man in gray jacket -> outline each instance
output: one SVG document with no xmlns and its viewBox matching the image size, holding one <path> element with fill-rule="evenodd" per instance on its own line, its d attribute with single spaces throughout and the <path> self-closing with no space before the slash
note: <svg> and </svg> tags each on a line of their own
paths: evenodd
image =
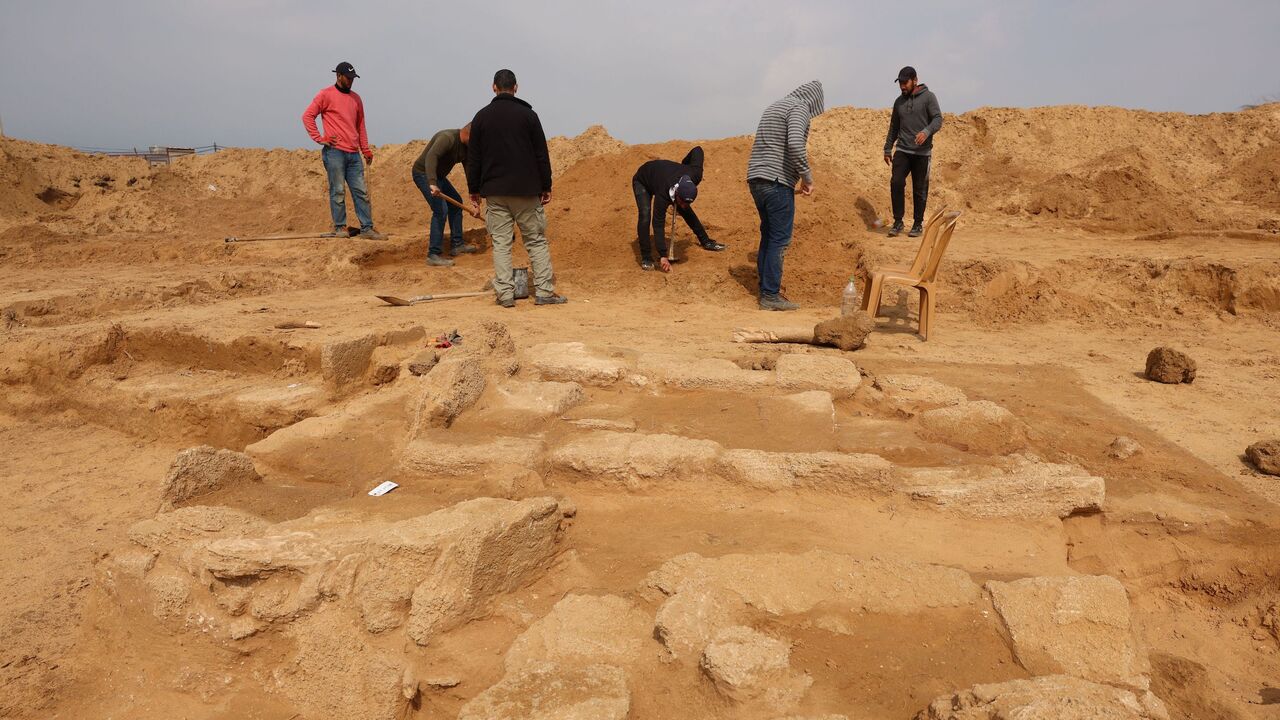
<svg viewBox="0 0 1280 720">
<path fill-rule="evenodd" d="M 921 235 L 927 199 L 933 136 L 940 130 L 943 120 L 936 96 L 925 85 L 918 82 L 917 73 L 912 66 L 901 68 L 897 80 L 902 93 L 894 102 L 890 124 L 884 148 L 884 162 L 891 167 L 891 194 L 894 223 L 888 234 L 891 238 L 901 233 L 905 211 L 905 187 L 907 174 L 911 174 L 913 191 L 913 225 L 908 235 L 913 238 Z"/>
</svg>

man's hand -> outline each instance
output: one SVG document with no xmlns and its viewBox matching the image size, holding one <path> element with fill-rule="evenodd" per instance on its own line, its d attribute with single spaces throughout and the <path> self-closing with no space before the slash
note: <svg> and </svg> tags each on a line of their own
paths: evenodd
<svg viewBox="0 0 1280 720">
<path fill-rule="evenodd" d="M 477 207 L 477 213 L 481 202 L 481 195 L 473 193 L 469 195 L 469 199 L 473 206 Z"/>
<path fill-rule="evenodd" d="M 541 205 L 545 206 L 549 204 L 551 200 L 551 191 L 541 193 L 540 199 Z"/>
<path fill-rule="evenodd" d="M 923 131 L 920 132 L 915 135 L 915 145 L 919 146 L 924 144 L 927 138 L 927 134 Z"/>
<path fill-rule="evenodd" d="M 367 165 L 372 165 L 374 161 L 374 156 L 371 154 L 365 156 L 365 160 Z"/>
<path fill-rule="evenodd" d="M 671 272 L 671 264 L 668 258 L 663 257 L 659 259 L 659 266 L 662 272 Z"/>
<path fill-rule="evenodd" d="M 892 158 L 890 154 L 886 153 L 884 156 L 884 161 L 886 165 L 891 166 L 892 164 Z"/>
<path fill-rule="evenodd" d="M 438 186 L 434 185 L 429 185 L 430 194 L 434 197 L 440 197 L 442 193 L 441 192 Z"/>
<path fill-rule="evenodd" d="M 808 196 L 812 195 L 814 191 L 814 184 L 809 181 L 802 180 L 800 184 L 800 190 L 803 195 Z"/>
<path fill-rule="evenodd" d="M 470 208 L 468 212 L 475 218 L 479 219 L 481 216 L 479 207 L 478 203 L 473 201 Z"/>
</svg>

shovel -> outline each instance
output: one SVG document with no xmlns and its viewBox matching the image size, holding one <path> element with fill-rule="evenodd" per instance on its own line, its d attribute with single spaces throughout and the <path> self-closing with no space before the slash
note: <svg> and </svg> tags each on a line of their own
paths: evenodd
<svg viewBox="0 0 1280 720">
<path fill-rule="evenodd" d="M 406 299 L 395 296 L 376 295 L 377 298 L 393 306 L 410 306 L 421 303 L 438 300 L 483 296 L 492 294 L 492 289 L 474 292 L 431 294 L 417 296 Z M 513 268 L 513 278 L 515 286 L 514 295 L 515 299 L 525 299 L 529 297 L 529 287 L 528 268 Z"/>
<path fill-rule="evenodd" d="M 421 303 L 437 300 L 482 296 L 492 294 L 491 291 L 481 291 L 477 292 L 451 293 L 415 296 L 407 299 L 391 296 L 378 295 L 377 298 L 393 306 L 410 306 Z"/>
</svg>

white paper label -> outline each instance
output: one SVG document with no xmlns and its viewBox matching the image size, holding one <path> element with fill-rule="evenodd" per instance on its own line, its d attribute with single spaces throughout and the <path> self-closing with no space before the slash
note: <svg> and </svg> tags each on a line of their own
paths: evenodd
<svg viewBox="0 0 1280 720">
<path fill-rule="evenodd" d="M 370 496 L 377 497 L 385 494 L 398 487 L 397 483 L 390 481 L 384 481 L 373 489 L 367 493 Z"/>
</svg>

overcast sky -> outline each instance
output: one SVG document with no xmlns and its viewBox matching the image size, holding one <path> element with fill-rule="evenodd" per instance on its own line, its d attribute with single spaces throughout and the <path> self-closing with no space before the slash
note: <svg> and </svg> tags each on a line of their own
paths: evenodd
<svg viewBox="0 0 1280 720">
<path fill-rule="evenodd" d="M 464 123 L 489 99 L 493 71 L 508 66 L 519 76 L 521 94 L 540 114 L 548 135 L 575 134 L 598 122 L 629 143 L 751 133 L 765 104 L 807 80 L 823 80 L 828 104 L 888 108 L 898 90 L 892 81 L 900 65 L 914 64 L 949 112 L 989 105 L 1014 106 L 1083 103 L 1199 113 L 1230 110 L 1280 94 L 1280 3 L 1275 0 L 915 0 L 908 2 L 674 0 L 641 2 L 546 0 L 459 2 L 310 0 L 187 2 L 152 0 L 4 0 L 0 34 L 0 120 L 10 136 L 63 144 L 115 148 L 153 144 L 311 147 L 299 117 L 316 92 L 333 81 L 332 68 L 343 59 L 356 65 L 372 143 L 402 142 Z"/>
</svg>

